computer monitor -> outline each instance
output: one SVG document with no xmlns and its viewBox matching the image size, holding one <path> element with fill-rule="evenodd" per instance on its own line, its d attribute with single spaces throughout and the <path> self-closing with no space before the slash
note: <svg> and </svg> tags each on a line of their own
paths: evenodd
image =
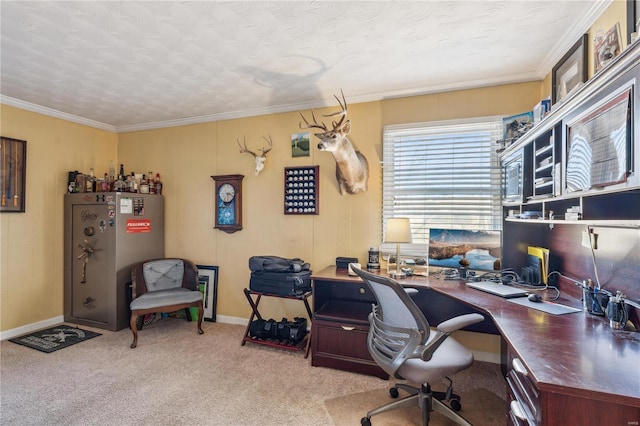
<svg viewBox="0 0 640 426">
<path fill-rule="evenodd" d="M 429 248 L 428 252 L 429 266 L 448 268 L 460 268 L 460 260 L 465 257 L 469 262 L 468 269 L 483 271 L 493 271 L 495 261 L 501 258 L 501 235 L 499 231 L 488 231 L 430 228 L 429 233 Z"/>
</svg>

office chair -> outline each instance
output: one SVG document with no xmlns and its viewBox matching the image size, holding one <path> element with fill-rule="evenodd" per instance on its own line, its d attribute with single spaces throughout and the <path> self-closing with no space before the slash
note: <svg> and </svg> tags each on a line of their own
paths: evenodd
<svg viewBox="0 0 640 426">
<path fill-rule="evenodd" d="M 390 278 L 370 273 L 354 267 L 354 272 L 361 277 L 374 294 L 376 302 L 369 317 L 370 327 L 368 338 L 368 349 L 375 362 L 392 377 L 420 385 L 420 388 L 398 383 L 389 392 L 392 397 L 398 398 L 398 388 L 409 392 L 409 396 L 370 411 L 361 420 L 362 426 L 371 426 L 371 416 L 398 408 L 417 406 L 421 407 L 423 426 L 428 425 L 431 411 L 437 411 L 458 424 L 471 425 L 457 413 L 461 408 L 460 397 L 452 393 L 452 382 L 447 376 L 470 367 L 473 362 L 473 356 L 471 352 L 452 338 L 448 338 L 451 333 L 466 326 L 482 321 L 484 317 L 478 314 L 461 315 L 448 320 L 438 325 L 435 332 L 431 333 L 429 324 L 422 312 L 411 298 L 409 293 L 418 291 L 414 289 L 405 289 L 396 281 Z M 432 392 L 429 382 L 445 378 L 449 381 L 447 392 Z M 451 407 L 445 405 L 442 401 L 449 401 Z"/>
</svg>

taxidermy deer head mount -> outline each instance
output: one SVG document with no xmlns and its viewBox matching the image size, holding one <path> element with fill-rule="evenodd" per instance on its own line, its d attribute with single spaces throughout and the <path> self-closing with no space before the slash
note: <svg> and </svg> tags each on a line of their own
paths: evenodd
<svg viewBox="0 0 640 426">
<path fill-rule="evenodd" d="M 266 160 L 266 154 L 272 149 L 273 143 L 271 137 L 267 138 L 263 136 L 269 145 L 260 149 L 262 153 L 261 155 L 258 155 L 254 152 L 248 149 L 246 145 L 246 139 L 243 139 L 244 145 L 240 145 L 238 139 L 237 142 L 240 148 L 240 153 L 248 153 L 254 156 L 255 160 L 255 175 L 257 176 L 264 169 Z"/>
<path fill-rule="evenodd" d="M 367 191 L 368 181 L 368 161 L 360 152 L 355 149 L 347 136 L 350 132 L 351 126 L 350 120 L 345 120 L 347 113 L 347 105 L 344 95 L 341 90 L 342 98 L 342 103 L 338 97 L 334 95 L 341 108 L 341 111 L 327 115 L 322 115 L 325 117 L 331 117 L 342 116 L 338 122 L 332 120 L 332 129 L 328 129 L 324 123 L 319 124 L 316 119 L 313 110 L 310 112 L 314 123 L 310 124 L 300 112 L 300 114 L 306 125 L 299 124 L 301 129 L 317 128 L 322 130 L 322 132 L 313 134 L 321 140 L 318 146 L 318 150 L 331 152 L 336 162 L 336 177 L 339 187 L 341 195 L 345 193 L 354 194 Z"/>
</svg>

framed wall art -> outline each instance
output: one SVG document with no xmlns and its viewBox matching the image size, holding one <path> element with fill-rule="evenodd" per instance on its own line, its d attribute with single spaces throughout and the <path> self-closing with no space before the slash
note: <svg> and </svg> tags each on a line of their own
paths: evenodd
<svg viewBox="0 0 640 426">
<path fill-rule="evenodd" d="M 552 104 L 559 102 L 574 90 L 583 84 L 587 79 L 587 66 L 588 62 L 587 55 L 587 45 L 588 35 L 584 34 L 569 50 L 556 65 L 552 68 Z"/>
<path fill-rule="evenodd" d="M 291 135 L 291 143 L 292 157 L 306 157 L 310 156 L 310 132 L 303 132 L 301 133 L 295 133 Z"/>
<path fill-rule="evenodd" d="M 197 265 L 200 290 L 203 294 L 204 320 L 214 322 L 216 322 L 217 289 L 218 285 L 218 266 Z"/>
<path fill-rule="evenodd" d="M 5 137 L 1 137 L 0 156 L 0 212 L 25 212 L 26 178 L 26 141 L 9 138 Z"/>
<path fill-rule="evenodd" d="M 618 22 L 606 32 L 599 31 L 594 39 L 594 72 L 596 73 L 607 65 L 617 56 L 622 52 L 622 38 L 620 32 L 620 26 Z"/>
<path fill-rule="evenodd" d="M 319 166 L 306 166 L 302 167 L 285 167 L 284 174 L 284 213 L 288 215 L 315 215 L 319 214 Z"/>
<path fill-rule="evenodd" d="M 640 0 L 627 0 L 627 43 L 628 45 L 634 42 L 638 38 L 638 34 L 640 31 Z"/>
</svg>

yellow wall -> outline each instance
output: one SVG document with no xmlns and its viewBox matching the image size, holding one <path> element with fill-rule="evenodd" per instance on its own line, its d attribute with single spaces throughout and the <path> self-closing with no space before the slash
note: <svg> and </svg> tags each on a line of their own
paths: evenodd
<svg viewBox="0 0 640 426">
<path fill-rule="evenodd" d="M 290 135 L 299 131 L 299 114 L 295 112 L 146 131 L 117 134 L 2 105 L 2 136 L 27 140 L 27 191 L 26 214 L 0 214 L 1 252 L 1 332 L 63 316 L 63 197 L 69 170 L 87 171 L 92 166 L 99 176 L 106 171 L 111 159 L 124 164 L 127 171 L 160 173 L 164 181 L 166 255 L 190 258 L 197 263 L 220 266 L 218 315 L 247 319 L 251 311 L 241 291 L 249 281 L 248 258 L 253 255 L 268 254 L 302 258 L 311 263 L 314 271 L 333 264 L 336 256 L 355 256 L 365 261 L 369 246 L 379 246 L 381 237 L 381 176 L 382 126 L 392 124 L 517 113 L 528 110 L 539 100 L 540 82 L 527 83 L 349 105 L 349 117 L 352 121 L 351 139 L 368 159 L 370 166 L 369 192 L 356 195 L 339 195 L 334 173 L 335 163 L 330 153 L 317 151 L 314 140 L 310 157 L 291 158 Z M 320 214 L 311 216 L 283 215 L 284 166 L 320 165 Z M 213 175 L 243 173 L 244 230 L 229 234 L 213 229 L 214 212 Z M 266 169 L 256 177 L 252 155 L 239 153 L 236 140 L 246 138 L 249 148 L 260 148 L 266 135 L 272 136 L 275 145 L 267 157 Z M 277 318 L 305 314 L 302 305 L 288 300 L 264 299 L 265 315 Z M 330 107 L 320 113 L 336 110 Z"/>
<path fill-rule="evenodd" d="M 118 135 L 112 133 L 3 105 L 0 110 L 1 135 L 27 141 L 26 184 L 26 213 L 0 213 L 0 319 L 2 331 L 46 320 L 63 315 L 63 195 L 66 191 L 68 170 L 87 170 L 93 166 L 97 171 L 108 170 L 109 161 L 117 158 Z"/>
<path fill-rule="evenodd" d="M 334 175 L 334 162 L 330 154 L 313 149 L 309 158 L 291 158 L 289 144 L 290 133 L 298 132 L 299 116 L 296 112 L 121 134 L 100 130 L 0 104 L 1 136 L 27 140 L 27 188 L 26 213 L 0 214 L 0 332 L 49 320 L 63 315 L 63 197 L 69 170 L 87 171 L 92 166 L 98 175 L 106 171 L 110 160 L 125 164 L 126 171 L 161 173 L 165 185 L 166 235 L 165 249 L 168 256 L 184 256 L 200 263 L 220 266 L 218 314 L 229 317 L 246 318 L 250 311 L 241 291 L 249 282 L 248 258 L 255 253 L 302 257 L 317 271 L 333 263 L 336 256 L 355 256 L 365 261 L 369 247 L 379 245 L 381 236 L 381 177 L 382 127 L 386 125 L 496 115 L 509 115 L 526 111 L 550 93 L 550 74 L 543 81 L 394 99 L 349 105 L 349 118 L 353 121 L 351 139 L 370 161 L 369 191 L 363 194 L 339 196 Z M 310 164 L 320 165 L 320 214 L 316 216 L 284 216 L 283 211 L 283 167 Z M 244 173 L 244 230 L 233 234 L 227 234 L 213 229 L 213 182 L 210 175 Z M 593 75 L 593 38 L 599 30 L 605 31 L 619 21 L 624 47 L 626 43 L 626 2 L 615 0 L 589 30 L 589 76 Z M 267 134 L 276 142 L 261 176 L 253 176 L 253 157 L 238 152 L 236 141 L 245 137 L 250 148 L 258 148 Z M 266 314 L 275 318 L 303 314 L 303 309 L 291 300 L 267 300 L 263 302 Z"/>
</svg>

